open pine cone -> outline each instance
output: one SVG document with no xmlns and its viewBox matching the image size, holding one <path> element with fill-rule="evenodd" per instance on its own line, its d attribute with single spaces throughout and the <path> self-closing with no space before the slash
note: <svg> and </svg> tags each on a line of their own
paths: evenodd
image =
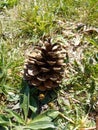
<svg viewBox="0 0 98 130">
<path fill-rule="evenodd" d="M 57 87 L 58 87 L 62 80 L 64 73 L 64 68 L 65 64 L 63 63 L 64 61 L 65 53 L 64 49 L 61 44 L 57 43 L 52 44 L 50 38 L 49 38 L 45 40 L 44 39 L 43 46 L 36 46 L 31 54 L 29 54 L 28 59 L 25 64 L 24 69 L 24 78 L 30 86 L 34 86 L 38 88 L 39 90 L 44 91 L 53 89 Z"/>
</svg>

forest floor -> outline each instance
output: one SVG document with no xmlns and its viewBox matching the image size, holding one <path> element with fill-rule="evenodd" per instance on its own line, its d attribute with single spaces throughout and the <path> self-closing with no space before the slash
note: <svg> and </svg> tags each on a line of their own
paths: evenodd
<svg viewBox="0 0 98 130">
<path fill-rule="evenodd" d="M 98 4 L 97 0 L 80 0 L 82 1 L 74 0 L 66 0 L 66 2 L 63 0 L 58 0 L 54 2 L 51 0 L 50 1 L 44 0 L 20 0 L 22 1 L 16 0 L 1 0 L 0 5 L 0 130 L 60 130 L 94 130 L 98 129 Z M 50 91 L 44 92 L 39 91 L 35 88 L 30 89 L 27 84 L 27 83 L 23 81 L 23 69 L 25 60 L 28 54 L 36 44 L 38 44 L 40 40 L 44 36 L 50 37 L 53 39 L 54 43 L 59 41 L 62 45 L 66 46 L 66 51 L 67 57 L 64 61 L 66 64 L 65 72 L 65 76 L 63 80 L 58 89 Z M 97 118 L 97 124 L 96 121 L 96 116 Z"/>
</svg>

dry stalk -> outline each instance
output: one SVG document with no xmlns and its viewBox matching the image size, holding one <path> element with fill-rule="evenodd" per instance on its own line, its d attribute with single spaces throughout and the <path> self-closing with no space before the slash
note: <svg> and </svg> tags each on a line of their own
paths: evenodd
<svg viewBox="0 0 98 130">
<path fill-rule="evenodd" d="M 75 124 L 74 121 L 64 115 L 65 114 L 60 113 L 59 115 L 73 124 Z"/>
<path fill-rule="evenodd" d="M 96 130 L 98 130 L 98 115 L 96 115 Z"/>
<path fill-rule="evenodd" d="M 96 127 L 91 127 L 89 128 L 81 128 L 78 130 L 97 130 Z"/>
</svg>

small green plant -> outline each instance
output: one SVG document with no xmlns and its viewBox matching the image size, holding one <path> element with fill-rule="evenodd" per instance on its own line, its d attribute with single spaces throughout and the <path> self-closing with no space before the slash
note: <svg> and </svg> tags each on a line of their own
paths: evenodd
<svg viewBox="0 0 98 130">
<path fill-rule="evenodd" d="M 48 6 L 46 2 L 42 3 L 39 1 L 40 2 L 36 2 L 36 5 L 34 1 L 33 3 L 31 2 L 24 7 L 26 8 L 21 9 L 22 7 L 19 8 L 20 16 L 20 18 L 19 25 L 22 32 L 22 33 L 26 34 L 30 36 L 35 35 L 42 36 L 42 35 L 50 33 L 55 26 L 55 22 L 54 24 L 55 19 L 55 15 L 51 12 L 49 7 Z"/>
<path fill-rule="evenodd" d="M 18 58 L 20 57 L 16 57 L 18 50 L 19 52 L 18 48 L 17 50 L 14 48 L 10 48 L 10 46 L 11 44 L 1 40 L 0 47 L 0 92 L 5 94 L 9 93 L 7 92 L 9 91 L 15 88 L 15 87 L 18 88 L 16 87 L 21 87 L 21 76 L 18 74 L 20 73 L 19 70 L 19 65 L 21 70 L 22 61 L 23 63 L 23 59 L 22 57 Z M 11 86 L 13 87 L 10 87 Z"/>
<path fill-rule="evenodd" d="M 7 62 L 6 58 L 7 60 L 6 49 L 4 48 L 4 44 L 1 43 L 0 46 L 0 90 L 1 92 L 6 90 L 4 88 L 6 81 L 7 83 L 7 72 L 8 68 L 9 64 L 8 66 Z"/>
<path fill-rule="evenodd" d="M 53 110 L 51 109 L 47 111 L 45 111 L 39 115 L 38 115 L 36 111 L 37 111 L 37 106 L 38 108 L 36 100 L 34 100 L 33 96 L 31 99 L 30 96 L 30 92 L 29 85 L 28 87 L 26 83 L 25 84 L 22 91 L 24 93 L 22 94 L 21 92 L 21 99 L 22 97 L 20 104 L 20 110 L 22 110 L 21 115 L 12 110 L 8 109 L 5 109 L 6 114 L 7 114 L 7 118 L 6 119 L 6 115 L 0 115 L 0 124 L 2 127 L 7 129 L 8 128 L 15 130 L 20 130 L 18 129 L 25 130 L 23 129 L 34 130 L 44 129 L 46 130 L 48 128 L 52 128 L 52 129 L 56 128 L 55 124 L 52 122 L 60 113 L 59 111 Z M 27 115 L 29 114 L 29 110 L 33 111 L 31 115 Z M 31 107 L 30 101 L 31 102 L 33 102 Z"/>
<path fill-rule="evenodd" d="M 10 8 L 14 6 L 18 3 L 18 0 L 1 0 L 0 3 L 0 9 L 3 9 L 5 7 Z"/>
</svg>

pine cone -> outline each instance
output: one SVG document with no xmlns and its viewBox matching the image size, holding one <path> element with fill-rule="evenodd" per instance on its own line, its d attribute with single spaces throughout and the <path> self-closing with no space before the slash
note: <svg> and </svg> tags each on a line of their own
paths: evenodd
<svg viewBox="0 0 98 130">
<path fill-rule="evenodd" d="M 57 87 L 58 87 L 62 80 L 64 72 L 64 68 L 65 64 L 62 62 L 64 62 L 65 52 L 61 45 L 58 43 L 51 44 L 51 40 L 49 37 L 49 39 L 44 41 L 43 44 L 43 46 L 36 46 L 32 53 L 28 56 L 28 59 L 25 64 L 24 69 L 24 78 L 28 83 L 29 85 L 33 87 L 34 86 L 38 88 L 39 90 L 44 91 L 53 89 Z"/>
</svg>

